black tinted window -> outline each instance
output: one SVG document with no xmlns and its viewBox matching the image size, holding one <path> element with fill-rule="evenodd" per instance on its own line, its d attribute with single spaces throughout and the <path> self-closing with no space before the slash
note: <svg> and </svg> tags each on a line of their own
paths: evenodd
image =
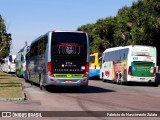
<svg viewBox="0 0 160 120">
<path fill-rule="evenodd" d="M 95 61 L 95 56 L 90 56 L 90 60 L 89 61 L 90 63 L 94 63 Z"/>
<path fill-rule="evenodd" d="M 53 32 L 52 35 L 52 45 L 63 44 L 65 43 L 70 44 L 75 44 L 82 45 L 83 46 L 87 44 L 87 39 L 86 41 L 87 37 L 86 39 L 86 34 L 82 33 L 66 32 Z"/>
<path fill-rule="evenodd" d="M 55 55 L 64 55 L 71 56 L 75 55 L 78 56 L 82 56 L 87 55 L 87 38 L 85 33 L 69 32 L 53 32 L 52 35 L 51 48 L 52 46 L 52 56 Z"/>
</svg>

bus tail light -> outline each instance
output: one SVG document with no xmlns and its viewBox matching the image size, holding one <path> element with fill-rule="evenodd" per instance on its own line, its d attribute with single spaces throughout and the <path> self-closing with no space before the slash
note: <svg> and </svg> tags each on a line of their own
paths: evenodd
<svg viewBox="0 0 160 120">
<path fill-rule="evenodd" d="M 48 62 L 47 66 L 48 70 L 48 75 L 52 77 L 54 77 L 53 73 L 52 72 L 52 67 L 51 62 Z"/>
<path fill-rule="evenodd" d="M 82 32 L 85 34 L 86 34 L 86 32 Z"/>
<path fill-rule="evenodd" d="M 132 76 L 132 68 L 133 67 L 129 66 L 128 73 L 128 75 Z"/>
<path fill-rule="evenodd" d="M 155 66 L 153 72 L 152 77 L 155 77 L 156 75 L 156 68 Z"/>
<path fill-rule="evenodd" d="M 87 77 L 89 70 L 89 64 L 90 63 L 86 62 L 84 75 L 83 77 Z"/>
</svg>

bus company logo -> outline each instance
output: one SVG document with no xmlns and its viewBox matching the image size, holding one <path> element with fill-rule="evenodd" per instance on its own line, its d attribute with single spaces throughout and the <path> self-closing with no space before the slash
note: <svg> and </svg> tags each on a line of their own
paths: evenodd
<svg viewBox="0 0 160 120">
<path fill-rule="evenodd" d="M 75 54 L 80 54 L 80 46 L 77 46 L 68 45 L 64 46 L 59 46 L 58 50 L 59 54 L 68 54 L 66 55 Z"/>
<path fill-rule="evenodd" d="M 74 50 L 72 46 L 67 46 L 65 51 L 66 51 L 67 54 L 71 54 L 75 51 Z"/>
<path fill-rule="evenodd" d="M 133 57 L 133 60 L 138 60 L 138 57 Z"/>
</svg>

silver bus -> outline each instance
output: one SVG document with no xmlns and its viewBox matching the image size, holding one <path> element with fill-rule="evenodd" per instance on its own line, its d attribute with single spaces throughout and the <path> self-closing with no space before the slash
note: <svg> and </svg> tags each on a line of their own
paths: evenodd
<svg viewBox="0 0 160 120">
<path fill-rule="evenodd" d="M 63 86 L 87 86 L 88 84 L 89 60 L 89 38 L 87 33 L 86 32 L 78 31 L 50 31 L 43 35 L 41 36 L 32 42 L 30 46 L 30 56 L 28 68 L 29 68 L 29 80 L 32 84 L 32 82 L 37 83 L 40 85 L 40 90 L 44 86 L 50 85 Z"/>
</svg>

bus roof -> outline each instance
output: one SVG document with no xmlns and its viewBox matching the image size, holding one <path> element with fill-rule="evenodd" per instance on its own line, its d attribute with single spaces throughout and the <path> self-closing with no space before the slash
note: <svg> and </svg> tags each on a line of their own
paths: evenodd
<svg viewBox="0 0 160 120">
<path fill-rule="evenodd" d="M 129 45 L 127 46 L 121 46 L 117 47 L 109 48 L 104 51 L 104 53 L 107 52 L 111 51 L 118 50 L 126 48 L 129 48 L 130 49 L 134 47 L 152 47 L 156 48 L 154 46 L 142 45 Z"/>
<path fill-rule="evenodd" d="M 30 43 L 32 44 L 38 40 L 42 37 L 49 34 L 49 33 L 56 32 L 66 32 L 79 33 L 85 33 L 86 35 L 87 32 L 80 31 L 76 31 L 66 30 L 51 30 L 53 31 L 48 31 L 48 32 L 42 35 L 41 35 Z"/>
<path fill-rule="evenodd" d="M 54 30 L 52 31 L 48 31 L 51 32 L 68 32 L 81 33 L 86 33 L 82 31 L 77 31 L 65 30 Z"/>
</svg>

